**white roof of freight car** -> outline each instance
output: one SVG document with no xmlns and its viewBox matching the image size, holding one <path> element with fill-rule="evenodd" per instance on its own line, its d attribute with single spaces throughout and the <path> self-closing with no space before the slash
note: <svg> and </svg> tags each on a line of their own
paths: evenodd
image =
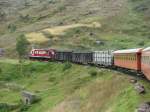
<svg viewBox="0 0 150 112">
<path fill-rule="evenodd" d="M 150 47 L 148 47 L 143 50 L 144 51 L 150 51 Z"/>
<path fill-rule="evenodd" d="M 135 49 L 131 49 L 119 50 L 113 52 L 114 54 L 121 53 L 136 53 L 141 51 L 142 49 L 143 48 L 139 48 Z"/>
</svg>

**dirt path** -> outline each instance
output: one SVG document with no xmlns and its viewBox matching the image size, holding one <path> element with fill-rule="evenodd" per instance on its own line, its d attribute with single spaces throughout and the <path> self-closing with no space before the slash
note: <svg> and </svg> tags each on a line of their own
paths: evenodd
<svg viewBox="0 0 150 112">
<path fill-rule="evenodd" d="M 57 37 L 63 35 L 64 35 L 67 30 L 79 27 L 83 27 L 94 28 L 100 28 L 101 26 L 101 24 L 97 22 L 94 22 L 90 24 L 74 24 L 61 26 L 57 26 L 52 28 L 48 28 L 38 32 L 32 32 L 28 34 L 26 34 L 26 36 L 29 41 L 35 43 L 33 42 L 37 43 L 41 43 L 45 42 L 49 40 L 42 32 L 46 32 L 50 34 L 48 35 L 53 35 L 54 37 L 57 36 Z"/>
</svg>

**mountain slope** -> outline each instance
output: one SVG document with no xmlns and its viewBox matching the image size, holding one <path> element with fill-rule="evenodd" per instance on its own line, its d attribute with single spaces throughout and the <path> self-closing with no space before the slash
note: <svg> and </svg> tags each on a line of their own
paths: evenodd
<svg viewBox="0 0 150 112">
<path fill-rule="evenodd" d="M 102 69 L 88 66 L 76 65 L 68 63 L 56 63 L 52 62 L 48 63 L 40 62 L 26 62 L 23 68 L 24 73 L 20 75 L 19 66 L 16 60 L 6 60 L 4 59 L 0 61 L 1 74 L 0 77 L 0 95 L 1 103 L 20 104 L 21 92 L 25 90 L 32 92 L 39 96 L 41 99 L 41 101 L 34 104 L 28 107 L 28 106 L 19 105 L 14 112 L 45 112 L 104 112 L 133 112 L 137 108 L 139 104 L 150 100 L 149 91 L 150 93 L 149 83 L 146 81 L 139 81 L 145 86 L 146 90 L 146 94 L 142 95 L 137 94 L 135 90 L 133 85 L 129 82 L 130 76 L 117 72 L 105 69 Z"/>
<path fill-rule="evenodd" d="M 5 1 L 1 0 L 0 2 L 1 8 L 1 20 L 2 18 L 0 29 L 0 47 L 5 47 L 8 51 L 8 55 L 13 53 L 15 55 L 14 51 L 16 39 L 21 33 L 27 35 L 34 32 L 33 40 L 37 40 L 41 38 L 37 34 L 45 29 L 52 29 L 56 27 L 59 27 L 78 24 L 86 24 L 99 23 L 102 27 L 93 27 L 88 28 L 83 26 L 76 27 L 74 28 L 70 28 L 64 31 L 64 35 L 54 35 L 50 32 L 42 32 L 45 38 L 40 39 L 46 39 L 39 43 L 32 41 L 32 45 L 33 44 L 38 47 L 48 47 L 62 49 L 88 50 L 93 49 L 91 50 L 102 49 L 116 49 L 136 47 L 150 46 L 149 39 L 149 30 L 150 24 L 148 20 L 149 16 L 149 0 L 141 0 L 143 1 L 135 0 L 130 1 L 126 0 L 83 0 L 85 1 L 77 0 L 76 1 L 70 0 L 43 0 L 45 1 L 37 0 L 20 0 L 18 3 L 18 0 L 12 0 L 14 1 L 9 0 Z M 101 41 L 102 44 L 97 44 L 97 41 Z"/>
</svg>

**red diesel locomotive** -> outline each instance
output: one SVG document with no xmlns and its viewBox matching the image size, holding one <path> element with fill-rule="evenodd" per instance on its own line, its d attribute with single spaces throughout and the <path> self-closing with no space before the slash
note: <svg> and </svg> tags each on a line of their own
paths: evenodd
<svg viewBox="0 0 150 112">
<path fill-rule="evenodd" d="M 29 58 L 32 60 L 47 60 L 48 61 L 54 59 L 55 55 L 55 50 L 51 49 L 32 49 L 29 55 Z"/>
</svg>

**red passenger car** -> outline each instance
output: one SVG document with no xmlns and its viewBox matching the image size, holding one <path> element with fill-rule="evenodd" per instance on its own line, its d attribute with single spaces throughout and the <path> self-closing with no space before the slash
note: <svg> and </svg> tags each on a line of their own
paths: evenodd
<svg viewBox="0 0 150 112">
<path fill-rule="evenodd" d="M 52 49 L 32 49 L 29 56 L 30 59 L 45 60 L 49 60 L 54 59 L 55 55 L 55 51 Z"/>
<path fill-rule="evenodd" d="M 114 54 L 114 65 L 120 67 L 134 70 L 141 71 L 141 53 L 142 49 L 140 48 L 138 49 L 134 49 L 120 50 L 116 51 L 112 54 Z"/>
<path fill-rule="evenodd" d="M 142 57 L 141 66 L 142 64 L 141 68 L 143 73 L 149 81 L 150 79 L 150 47 L 145 49 L 142 51 Z"/>
</svg>

